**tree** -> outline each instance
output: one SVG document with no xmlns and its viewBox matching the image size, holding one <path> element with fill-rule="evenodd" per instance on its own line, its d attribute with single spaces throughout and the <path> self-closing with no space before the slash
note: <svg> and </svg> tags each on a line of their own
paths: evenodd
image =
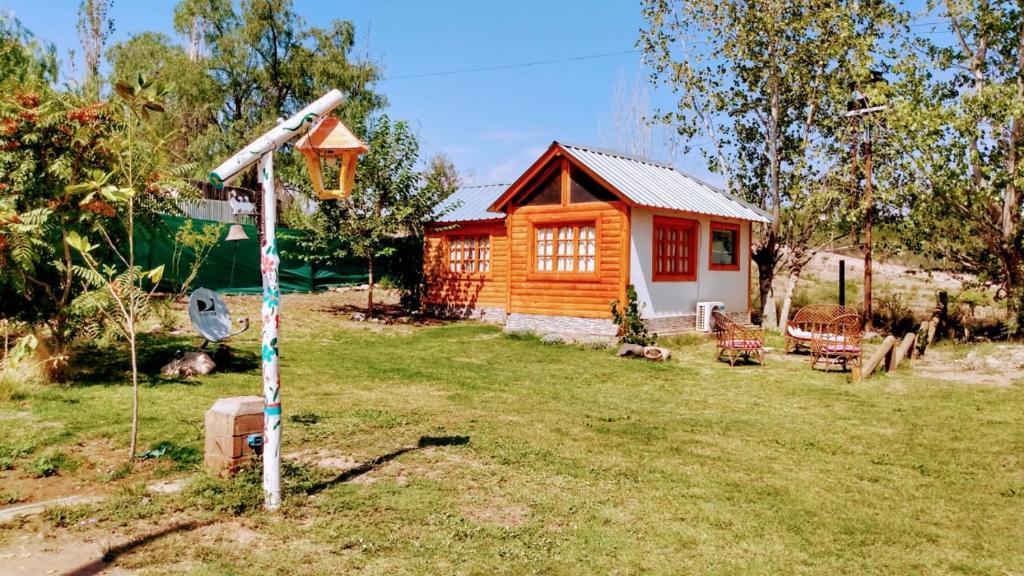
<svg viewBox="0 0 1024 576">
<path fill-rule="evenodd" d="M 98 95 L 100 63 L 105 43 L 114 29 L 114 21 L 107 16 L 113 0 L 81 0 L 79 7 L 77 29 L 80 41 L 82 45 L 86 76 L 86 84 L 92 86 L 95 93 Z"/>
<path fill-rule="evenodd" d="M 180 127 L 173 149 L 184 151 L 197 168 L 195 176 L 205 178 L 210 166 L 215 165 L 249 142 L 253 136 L 273 126 L 277 119 L 289 117 L 330 89 L 338 88 L 346 98 L 334 112 L 349 126 L 359 126 L 387 101 L 371 88 L 380 75 L 376 64 L 354 58 L 355 29 L 351 21 L 331 20 L 326 27 L 310 26 L 294 12 L 292 0 L 248 0 L 239 4 L 226 0 L 181 0 L 175 8 L 174 24 L 177 32 L 185 36 L 196 50 L 186 50 L 160 34 L 143 33 L 113 47 L 109 54 L 115 79 L 133 79 L 139 74 L 170 84 L 165 122 Z M 306 189 L 308 178 L 299 155 L 278 154 L 275 173 L 291 185 Z M 255 171 L 243 175 L 242 185 L 256 190 Z"/>
<path fill-rule="evenodd" d="M 151 311 L 150 300 L 162 277 L 164 265 L 146 271 L 136 264 L 134 234 L 139 208 L 158 200 L 168 188 L 179 190 L 188 186 L 179 176 L 184 169 L 171 167 L 166 150 L 166 139 L 151 129 L 152 114 L 162 112 L 162 88 L 140 77 L 133 84 L 118 82 L 114 87 L 120 101 L 113 109 L 121 115 L 119 128 L 108 142 L 116 158 L 108 172 L 95 171 L 87 181 L 67 186 L 68 193 L 84 193 L 83 204 L 100 198 L 112 207 L 115 217 L 95 221 L 88 235 L 98 239 L 97 245 L 77 232 L 69 233 L 67 242 L 81 257 L 83 264 L 74 264 L 73 269 L 87 291 L 82 297 L 93 300 L 95 309 L 108 321 L 117 327 L 128 343 L 131 365 L 132 411 L 129 461 L 135 458 L 138 437 L 139 407 L 137 336 L 139 322 Z M 150 282 L 149 291 L 143 286 Z"/>
<path fill-rule="evenodd" d="M 661 113 L 660 120 L 675 127 L 683 138 L 703 134 L 711 145 L 701 149 L 711 170 L 725 175 L 728 191 L 770 212 L 773 219 L 754 240 L 753 258 L 758 267 L 760 303 L 766 324 L 776 326 L 773 279 L 785 262 L 787 241 L 801 240 L 802 234 L 790 234 L 785 225 L 801 218 L 784 219 L 784 210 L 819 204 L 806 196 L 842 168 L 836 163 L 843 131 L 840 117 L 847 99 L 846 82 L 868 75 L 883 33 L 901 17 L 889 3 L 815 0 L 750 2 L 735 0 L 643 0 L 643 13 L 647 24 L 639 41 L 656 82 L 668 85 L 678 97 L 675 111 Z"/>
<path fill-rule="evenodd" d="M 928 3 L 929 11 L 940 11 L 950 33 L 948 43 L 933 37 L 914 38 L 901 65 L 902 80 L 894 86 L 893 104 L 887 120 L 892 136 L 893 159 L 880 175 L 910 218 L 902 228 L 911 247 L 953 261 L 960 269 L 979 275 L 981 280 L 995 285 L 1007 303 L 1011 329 L 1021 333 L 1024 328 L 1024 227 L 1022 223 L 1024 175 L 1021 158 L 1024 151 L 1024 13 L 1019 2 L 948 0 Z"/>
<path fill-rule="evenodd" d="M 372 316 L 374 312 L 373 298 L 378 261 L 394 254 L 397 239 L 405 237 L 419 239 L 426 223 L 433 219 L 437 206 L 458 187 L 459 178 L 451 162 L 442 156 L 434 156 L 428 170 L 422 174 L 415 170 L 419 152 L 418 141 L 405 122 L 393 122 L 385 115 L 378 118 L 371 124 L 368 137 L 369 152 L 360 159 L 356 174 L 355 188 L 350 197 L 341 200 L 321 203 L 313 239 L 307 246 L 317 252 L 316 259 L 329 261 L 353 255 L 366 259 L 369 276 L 368 312 Z"/>
<path fill-rule="evenodd" d="M 66 240 L 72 232 L 83 232 L 93 226 L 96 221 L 112 214 L 112 207 L 101 199 L 84 200 L 85 193 L 67 190 L 67 186 L 85 179 L 94 171 L 107 169 L 114 160 L 108 144 L 113 125 L 109 110 L 104 103 L 84 100 L 72 94 L 59 93 L 43 83 L 17 84 L 8 82 L 0 93 L 0 189 L 3 193 L 7 223 L 34 224 L 28 236 L 35 241 L 30 251 L 18 239 L 18 226 L 7 225 L 0 228 L 0 260 L 5 264 L 0 279 L 0 314 L 34 324 L 48 325 L 52 341 L 49 346 L 60 356 L 73 337 L 76 325 L 71 305 L 81 289 L 73 273 L 72 251 Z"/>
<path fill-rule="evenodd" d="M 10 81 L 22 84 L 32 82 L 52 82 L 56 80 L 58 67 L 57 68 L 56 50 L 53 45 L 43 45 L 13 17 L 0 13 L 0 86 Z"/>
</svg>

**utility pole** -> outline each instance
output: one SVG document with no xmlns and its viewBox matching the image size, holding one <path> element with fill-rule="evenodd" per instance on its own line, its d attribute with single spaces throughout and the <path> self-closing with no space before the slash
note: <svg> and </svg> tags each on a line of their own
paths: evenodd
<svg viewBox="0 0 1024 576">
<path fill-rule="evenodd" d="M 864 232 L 865 236 L 864 253 L 864 303 L 865 331 L 873 330 L 872 296 L 873 264 L 872 260 L 873 190 L 872 164 L 873 160 L 872 147 L 872 131 L 870 125 L 865 125 L 865 139 L 864 145 L 865 165 L 865 217 Z"/>
<path fill-rule="evenodd" d="M 873 196 L 873 132 L 871 122 L 863 122 L 863 144 L 865 191 L 864 252 L 864 295 L 863 310 L 865 331 L 871 331 L 873 327 L 872 300 L 872 284 L 873 264 L 872 260 Z M 858 127 L 862 118 L 886 109 L 885 105 L 871 106 L 867 96 L 856 82 L 851 82 L 852 99 L 848 101 L 846 117 L 850 119 L 853 131 L 852 166 L 853 183 L 856 190 L 858 184 L 857 169 L 858 150 L 862 147 L 858 140 Z M 871 70 L 869 84 L 886 82 L 881 72 Z"/>
</svg>

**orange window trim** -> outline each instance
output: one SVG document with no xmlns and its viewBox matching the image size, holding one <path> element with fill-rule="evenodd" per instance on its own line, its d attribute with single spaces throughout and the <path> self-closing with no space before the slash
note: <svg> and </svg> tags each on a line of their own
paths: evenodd
<svg viewBox="0 0 1024 576">
<path fill-rule="evenodd" d="M 698 241 L 700 233 L 700 224 L 697 220 L 659 216 L 654 216 L 652 231 L 652 281 L 696 281 L 699 261 L 698 254 Z M 680 239 L 673 246 L 669 238 L 671 231 L 685 235 L 685 244 Z M 666 268 L 676 268 L 685 263 L 690 270 L 687 272 L 666 272 Z M 687 258 L 677 255 L 669 256 L 670 249 L 678 253 L 681 248 L 686 248 Z M 660 262 L 662 271 L 658 271 Z M 659 231 L 661 239 L 659 243 Z"/>
<path fill-rule="evenodd" d="M 739 225 L 730 223 L 712 221 L 710 224 L 708 256 L 709 270 L 722 271 L 736 271 L 740 270 L 740 266 L 739 255 L 741 234 Z M 729 264 L 716 264 L 713 262 L 714 236 L 715 231 L 730 231 L 734 233 L 733 252 L 732 256 L 733 262 Z"/>
<path fill-rule="evenodd" d="M 443 246 L 444 266 L 444 272 L 451 277 L 466 278 L 490 278 L 493 267 L 493 238 L 488 234 L 445 234 Z M 477 241 L 473 260 L 477 268 L 479 268 L 480 256 L 480 241 L 487 240 L 487 271 L 466 272 L 462 270 L 452 270 L 452 253 L 451 242 L 457 240 L 472 240 Z M 462 254 L 458 261 L 461 265 L 469 259 L 468 254 L 469 250 L 464 242 Z"/>
<path fill-rule="evenodd" d="M 553 220 L 549 218 L 538 218 L 530 221 L 528 241 L 529 272 L 528 277 L 532 279 L 555 280 L 594 280 L 600 278 L 601 230 L 597 219 L 577 220 Z M 580 263 L 579 245 L 580 241 L 580 231 L 581 227 L 590 227 L 594 229 L 594 238 L 593 271 L 580 271 L 576 270 Z M 555 230 L 552 237 L 551 270 L 538 270 L 537 263 L 537 230 L 541 228 L 551 228 Z M 574 271 L 557 271 L 559 254 L 558 250 L 559 238 L 559 230 L 570 227 L 573 231 L 571 239 L 572 251 L 571 257 Z"/>
</svg>

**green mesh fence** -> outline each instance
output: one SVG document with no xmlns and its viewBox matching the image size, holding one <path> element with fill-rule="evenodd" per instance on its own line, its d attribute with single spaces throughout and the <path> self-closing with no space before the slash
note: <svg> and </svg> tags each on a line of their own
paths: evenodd
<svg viewBox="0 0 1024 576">
<path fill-rule="evenodd" d="M 224 224 L 220 239 L 189 289 L 204 287 L 224 293 L 261 293 L 262 287 L 258 238 L 256 226 L 243 225 L 249 240 L 224 242 L 230 225 Z M 295 239 L 304 233 L 290 229 L 278 229 L 277 234 L 281 258 L 279 274 L 282 292 L 310 292 L 333 286 L 365 283 L 369 277 L 364 260 L 354 258 L 334 267 L 306 262 L 296 257 L 299 252 Z M 178 270 L 173 270 L 176 231 L 184 224 L 186 218 L 162 216 L 165 226 L 138 226 L 135 235 L 137 261 L 147 269 L 164 264 L 165 268 L 163 283 L 166 289 L 173 289 L 181 283 L 196 255 L 186 247 L 180 251 Z M 193 228 L 200 229 L 211 221 L 193 219 Z"/>
</svg>

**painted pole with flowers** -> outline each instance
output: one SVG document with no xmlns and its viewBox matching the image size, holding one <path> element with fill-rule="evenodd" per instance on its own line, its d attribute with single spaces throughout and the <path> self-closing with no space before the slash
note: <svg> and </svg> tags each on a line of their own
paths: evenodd
<svg viewBox="0 0 1024 576">
<path fill-rule="evenodd" d="M 343 101 L 342 93 L 335 88 L 287 120 L 281 122 L 234 155 L 210 173 L 209 178 L 212 184 L 219 187 L 256 163 L 263 196 L 262 211 L 263 242 L 260 248 L 262 281 L 263 285 L 261 346 L 264 410 L 263 484 L 266 510 L 274 511 L 281 506 L 281 485 L 280 474 L 282 423 L 281 382 L 279 368 L 279 336 L 281 295 L 278 276 L 280 259 L 276 239 L 276 198 L 273 165 L 273 152 L 279 147 L 301 135 L 329 113 Z"/>
</svg>

